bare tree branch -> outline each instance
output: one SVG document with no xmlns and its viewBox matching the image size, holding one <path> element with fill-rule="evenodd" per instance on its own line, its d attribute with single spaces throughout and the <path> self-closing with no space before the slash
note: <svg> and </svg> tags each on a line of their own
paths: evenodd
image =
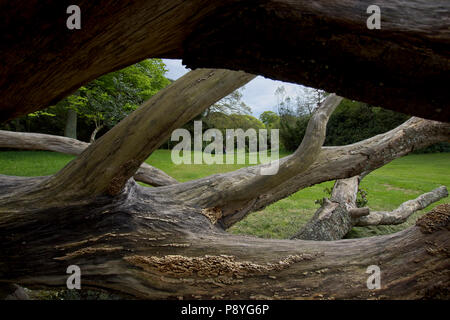
<svg viewBox="0 0 450 320">
<path fill-rule="evenodd" d="M 423 194 L 416 199 L 407 201 L 391 212 L 371 212 L 369 208 L 357 208 L 356 200 L 360 182 L 362 179 L 360 175 L 346 179 L 341 179 L 337 180 L 334 186 L 330 200 L 326 199 L 323 204 L 316 212 L 307 224 L 300 229 L 292 238 L 293 239 L 324 241 L 338 240 L 343 238 L 354 226 L 387 225 L 399 224 L 405 222 L 411 214 L 428 206 L 432 203 L 448 196 L 448 191 L 444 185 L 430 192 Z"/>
<path fill-rule="evenodd" d="M 51 151 L 73 155 L 80 155 L 90 144 L 76 139 L 60 136 L 38 133 L 16 132 L 0 130 L 0 148 L 8 148 L 32 150 L 44 150 Z"/>
<path fill-rule="evenodd" d="M 60 136 L 36 133 L 20 132 L 15 132 L 0 130 L 0 148 L 9 148 L 33 150 L 44 150 L 57 152 L 74 155 L 80 155 L 90 144 L 74 139 Z M 149 165 L 143 162 L 134 176 L 135 180 L 143 182 L 153 186 L 162 186 L 176 184 L 178 181 L 161 170 Z"/>
<path fill-rule="evenodd" d="M 415 199 L 404 202 L 396 209 L 390 212 L 386 212 L 370 211 L 370 214 L 360 217 L 354 222 L 355 226 L 365 226 L 388 225 L 394 225 L 403 223 L 414 213 L 425 208 L 431 204 L 440 200 L 448 196 L 448 192 L 446 186 L 442 186 L 427 193 L 421 195 Z"/>
</svg>

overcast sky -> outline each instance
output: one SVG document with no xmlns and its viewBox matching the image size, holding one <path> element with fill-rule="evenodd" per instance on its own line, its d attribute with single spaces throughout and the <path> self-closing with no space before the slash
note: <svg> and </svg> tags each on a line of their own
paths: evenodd
<svg viewBox="0 0 450 320">
<path fill-rule="evenodd" d="M 302 86 L 269 79 L 259 76 L 247 84 L 245 86 L 243 93 L 243 101 L 252 108 L 253 116 L 258 117 L 263 111 L 272 111 L 276 112 L 276 102 L 275 91 L 278 87 L 283 85 L 285 87 L 287 95 L 292 97 L 298 94 L 299 88 Z M 190 70 L 181 65 L 181 60 L 163 59 L 164 62 L 169 70 L 166 76 L 174 81 Z"/>
</svg>

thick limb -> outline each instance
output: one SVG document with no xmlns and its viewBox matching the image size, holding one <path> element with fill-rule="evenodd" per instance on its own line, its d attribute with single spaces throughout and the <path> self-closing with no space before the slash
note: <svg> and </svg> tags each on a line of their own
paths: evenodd
<svg viewBox="0 0 450 320">
<path fill-rule="evenodd" d="M 63 201 L 83 201 L 101 194 L 116 195 L 122 191 L 125 184 L 135 173 L 148 156 L 164 142 L 168 139 L 173 131 L 192 119 L 206 108 L 251 80 L 255 76 L 245 73 L 225 70 L 199 69 L 190 72 L 159 92 L 86 149 L 81 155 L 72 161 L 56 174 L 37 185 L 30 186 L 24 190 L 19 190 L 13 195 L 8 195 L 8 199 L 3 199 L 10 209 L 17 208 L 24 211 L 28 204 L 39 202 L 43 198 L 51 198 L 47 203 L 49 207 Z"/>
<path fill-rule="evenodd" d="M 350 231 L 353 226 L 352 218 L 349 211 L 356 208 L 356 201 L 360 180 L 360 176 L 356 176 L 351 178 L 337 180 L 333 188 L 330 200 L 324 199 L 323 205 L 317 210 L 312 218 L 306 225 L 302 227 L 300 231 L 293 236 L 292 239 L 317 240 L 317 241 L 330 240 L 337 240 L 341 239 Z"/>
</svg>

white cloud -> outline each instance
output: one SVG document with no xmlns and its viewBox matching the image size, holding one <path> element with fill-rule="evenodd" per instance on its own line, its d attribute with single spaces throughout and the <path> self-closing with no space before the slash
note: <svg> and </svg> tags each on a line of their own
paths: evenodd
<svg viewBox="0 0 450 320">
<path fill-rule="evenodd" d="M 182 65 L 181 60 L 169 59 L 162 59 L 165 64 L 166 64 L 168 71 L 165 76 L 170 79 L 175 80 L 179 78 L 189 71 L 191 70 Z"/>
<path fill-rule="evenodd" d="M 276 112 L 276 106 L 277 102 L 275 94 L 275 90 L 280 86 L 284 86 L 288 96 L 293 96 L 297 95 L 300 87 L 303 86 L 270 79 L 259 76 L 244 86 L 246 87 L 243 92 L 243 101 L 251 107 L 254 116 L 257 117 L 264 111 L 272 111 Z M 169 70 L 166 76 L 171 79 L 176 80 L 190 70 L 186 68 L 181 64 L 181 60 L 163 59 L 164 62 Z"/>
</svg>

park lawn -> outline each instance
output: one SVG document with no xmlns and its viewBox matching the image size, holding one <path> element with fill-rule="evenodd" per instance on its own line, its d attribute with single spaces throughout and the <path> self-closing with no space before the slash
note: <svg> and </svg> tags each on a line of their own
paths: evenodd
<svg viewBox="0 0 450 320">
<path fill-rule="evenodd" d="M 412 199 L 441 185 L 445 185 L 450 190 L 450 153 L 438 154 L 414 154 L 395 160 L 389 164 L 371 173 L 362 181 L 361 188 L 368 192 L 368 206 L 375 210 L 392 210 L 405 201 Z M 314 203 L 316 199 L 320 199 L 327 196 L 323 188 L 334 186 L 332 180 L 300 191 L 267 207 L 263 210 L 250 214 L 247 218 L 230 228 L 230 232 L 237 234 L 246 234 L 269 238 L 288 238 L 310 219 L 319 205 Z M 37 176 L 54 174 L 73 158 L 73 156 L 44 151 L 1 151 L 0 156 L 0 174 L 23 176 Z M 223 165 L 183 165 L 172 164 L 169 150 L 157 150 L 147 159 L 148 163 L 164 171 L 178 180 L 183 182 L 217 173 L 227 172 L 246 166 L 245 164 Z M 390 233 L 398 231 L 414 224 L 418 217 L 440 203 L 450 202 L 446 198 L 413 215 L 406 223 L 395 226 L 386 226 L 363 228 L 354 228 L 347 237 L 363 237 Z M 281 156 L 288 155 L 284 152 Z"/>
</svg>

